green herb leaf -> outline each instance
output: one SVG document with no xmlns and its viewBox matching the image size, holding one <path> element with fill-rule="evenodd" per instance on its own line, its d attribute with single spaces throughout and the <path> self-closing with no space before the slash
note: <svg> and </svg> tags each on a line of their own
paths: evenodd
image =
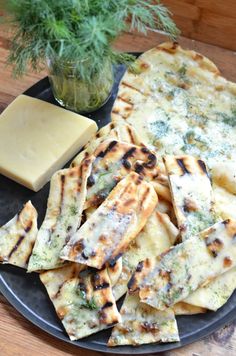
<svg viewBox="0 0 236 356">
<path fill-rule="evenodd" d="M 14 74 L 18 76 L 24 74 L 29 66 L 34 70 L 39 70 L 44 67 L 48 58 L 60 59 L 61 63 L 76 63 L 76 71 L 82 79 L 92 81 L 95 74 L 101 71 L 104 65 L 104 60 L 108 60 L 112 63 L 122 63 L 129 64 L 134 61 L 134 57 L 115 51 L 112 47 L 112 43 L 123 31 L 136 30 L 145 33 L 149 29 L 157 29 L 165 31 L 172 38 L 176 38 L 179 32 L 171 17 L 169 10 L 157 1 L 147 0 L 92 0 L 88 1 L 82 0 L 59 0 L 55 1 L 39 0 L 11 0 L 3 2 L 6 12 L 5 20 L 9 22 L 9 15 L 13 31 L 12 44 L 7 62 L 14 65 Z"/>
</svg>

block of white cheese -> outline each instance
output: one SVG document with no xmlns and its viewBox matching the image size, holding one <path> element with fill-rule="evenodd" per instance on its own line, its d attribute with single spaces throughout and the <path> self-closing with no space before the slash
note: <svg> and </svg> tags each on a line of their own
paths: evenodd
<svg viewBox="0 0 236 356">
<path fill-rule="evenodd" d="M 45 185 L 50 179 L 54 172 L 64 166 L 66 162 L 74 156 L 88 141 L 97 130 L 97 126 L 95 122 L 87 118 L 51 104 L 25 95 L 21 95 L 12 102 L 0 116 L 0 173 L 27 187 L 32 190 L 37 191 Z"/>
</svg>

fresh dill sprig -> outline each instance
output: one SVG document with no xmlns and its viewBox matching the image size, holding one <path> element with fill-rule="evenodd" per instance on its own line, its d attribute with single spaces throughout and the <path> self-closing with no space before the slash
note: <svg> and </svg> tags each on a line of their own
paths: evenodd
<svg viewBox="0 0 236 356">
<path fill-rule="evenodd" d="M 14 65 L 13 72 L 17 77 L 24 74 L 29 66 L 34 70 L 41 70 L 45 65 L 47 58 L 58 60 L 62 63 L 76 62 L 75 67 L 82 79 L 91 80 L 94 74 L 103 68 L 104 60 L 109 60 L 113 63 L 122 63 L 129 64 L 134 60 L 133 56 L 115 51 L 112 47 L 113 40 L 124 31 L 135 30 L 144 33 L 149 29 L 156 29 L 165 31 L 174 40 L 179 32 L 171 17 L 170 11 L 158 1 L 146 0 L 53 0 L 9 0 L 4 3 L 6 12 L 5 19 L 10 23 L 14 30 L 8 61 L 9 63 Z"/>
</svg>

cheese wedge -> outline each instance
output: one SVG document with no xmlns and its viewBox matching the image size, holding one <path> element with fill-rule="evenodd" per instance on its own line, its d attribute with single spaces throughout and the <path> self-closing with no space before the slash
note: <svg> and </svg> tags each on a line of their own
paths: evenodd
<svg viewBox="0 0 236 356">
<path fill-rule="evenodd" d="M 97 272 L 93 271 L 85 270 L 83 266 L 76 264 L 68 264 L 70 265 L 50 271 L 45 272 L 40 274 L 40 279 L 45 286 L 49 296 L 54 306 L 58 316 L 62 322 L 71 340 L 76 340 L 87 336 L 112 326 L 121 320 L 111 289 L 110 282 L 106 269 Z"/>
<path fill-rule="evenodd" d="M 61 250 L 66 243 L 76 231 L 80 225 L 83 208 L 86 196 L 86 189 L 87 179 L 90 174 L 91 166 L 91 162 L 88 158 L 84 163 L 77 167 L 60 170 L 53 175 L 51 182 L 46 215 L 39 231 L 32 255 L 29 261 L 28 270 L 29 272 L 56 268 L 63 265 L 64 261 L 61 260 L 59 256 Z"/>
<path fill-rule="evenodd" d="M 32 190 L 37 191 L 45 185 L 50 179 L 54 172 L 64 166 L 67 161 L 75 155 L 97 130 L 97 126 L 95 122 L 87 118 L 46 102 L 24 95 L 19 95 L 0 116 L 0 173 L 10 178 Z"/>
<path fill-rule="evenodd" d="M 170 184 L 170 188 L 172 196 L 175 213 L 177 220 L 178 226 L 180 230 L 182 239 L 184 240 L 196 234 L 214 224 L 217 220 L 216 214 L 214 210 L 214 204 L 213 193 L 210 180 L 205 163 L 201 160 L 194 157 L 185 155 L 186 156 L 165 156 L 164 160 Z"/>
<path fill-rule="evenodd" d="M 216 224 L 193 237 L 174 247 L 164 254 L 152 259 L 147 259 L 139 264 L 129 283 L 130 292 L 139 290 L 140 300 L 158 309 L 163 310 L 183 300 L 198 288 L 206 284 L 211 280 L 229 270 L 236 265 L 236 245 L 234 240 L 236 232 L 236 221 L 232 220 L 226 220 Z"/>
<path fill-rule="evenodd" d="M 144 226 L 148 218 L 152 213 L 157 203 L 157 196 L 152 185 L 143 180 L 141 176 L 133 172 L 119 182 L 106 199 L 91 216 L 71 238 L 67 245 L 63 249 L 60 255 L 62 259 L 77 262 L 100 269 L 105 263 L 118 258 L 123 252 Z"/>
<path fill-rule="evenodd" d="M 179 341 L 178 329 L 173 310 L 170 308 L 164 311 L 160 311 L 153 308 L 140 302 L 138 295 L 127 295 L 125 299 L 120 312 L 121 314 L 122 321 L 113 328 L 111 336 L 108 342 L 108 346 L 131 345 L 138 345 L 159 342 L 175 342 Z"/>
<path fill-rule="evenodd" d="M 29 200 L 24 206 L 22 210 L 11 220 L 6 224 L 0 228 L 0 263 L 6 263 L 11 264 L 22 268 L 26 268 L 35 242 L 38 230 L 37 227 L 37 212 Z"/>
</svg>

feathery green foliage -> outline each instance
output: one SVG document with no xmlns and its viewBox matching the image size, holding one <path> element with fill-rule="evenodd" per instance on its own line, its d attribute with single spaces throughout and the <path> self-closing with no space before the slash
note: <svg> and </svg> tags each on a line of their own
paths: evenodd
<svg viewBox="0 0 236 356">
<path fill-rule="evenodd" d="M 94 73 L 102 68 L 105 58 L 110 59 L 112 63 L 129 63 L 133 60 L 132 56 L 123 53 L 119 53 L 112 49 L 111 44 L 122 31 L 137 30 L 146 34 L 147 28 L 164 30 L 173 40 L 178 34 L 178 30 L 171 18 L 169 10 L 157 1 L 146 0 L 43 0 L 7 0 L 5 4 L 6 11 L 9 16 L 8 20 L 14 28 L 14 34 L 10 51 L 8 62 L 14 65 L 14 74 L 19 76 L 25 73 L 29 64 L 33 70 L 39 70 L 45 64 L 46 58 L 55 58 L 68 62 L 78 59 L 77 69 L 83 79 L 90 79 Z"/>
</svg>

